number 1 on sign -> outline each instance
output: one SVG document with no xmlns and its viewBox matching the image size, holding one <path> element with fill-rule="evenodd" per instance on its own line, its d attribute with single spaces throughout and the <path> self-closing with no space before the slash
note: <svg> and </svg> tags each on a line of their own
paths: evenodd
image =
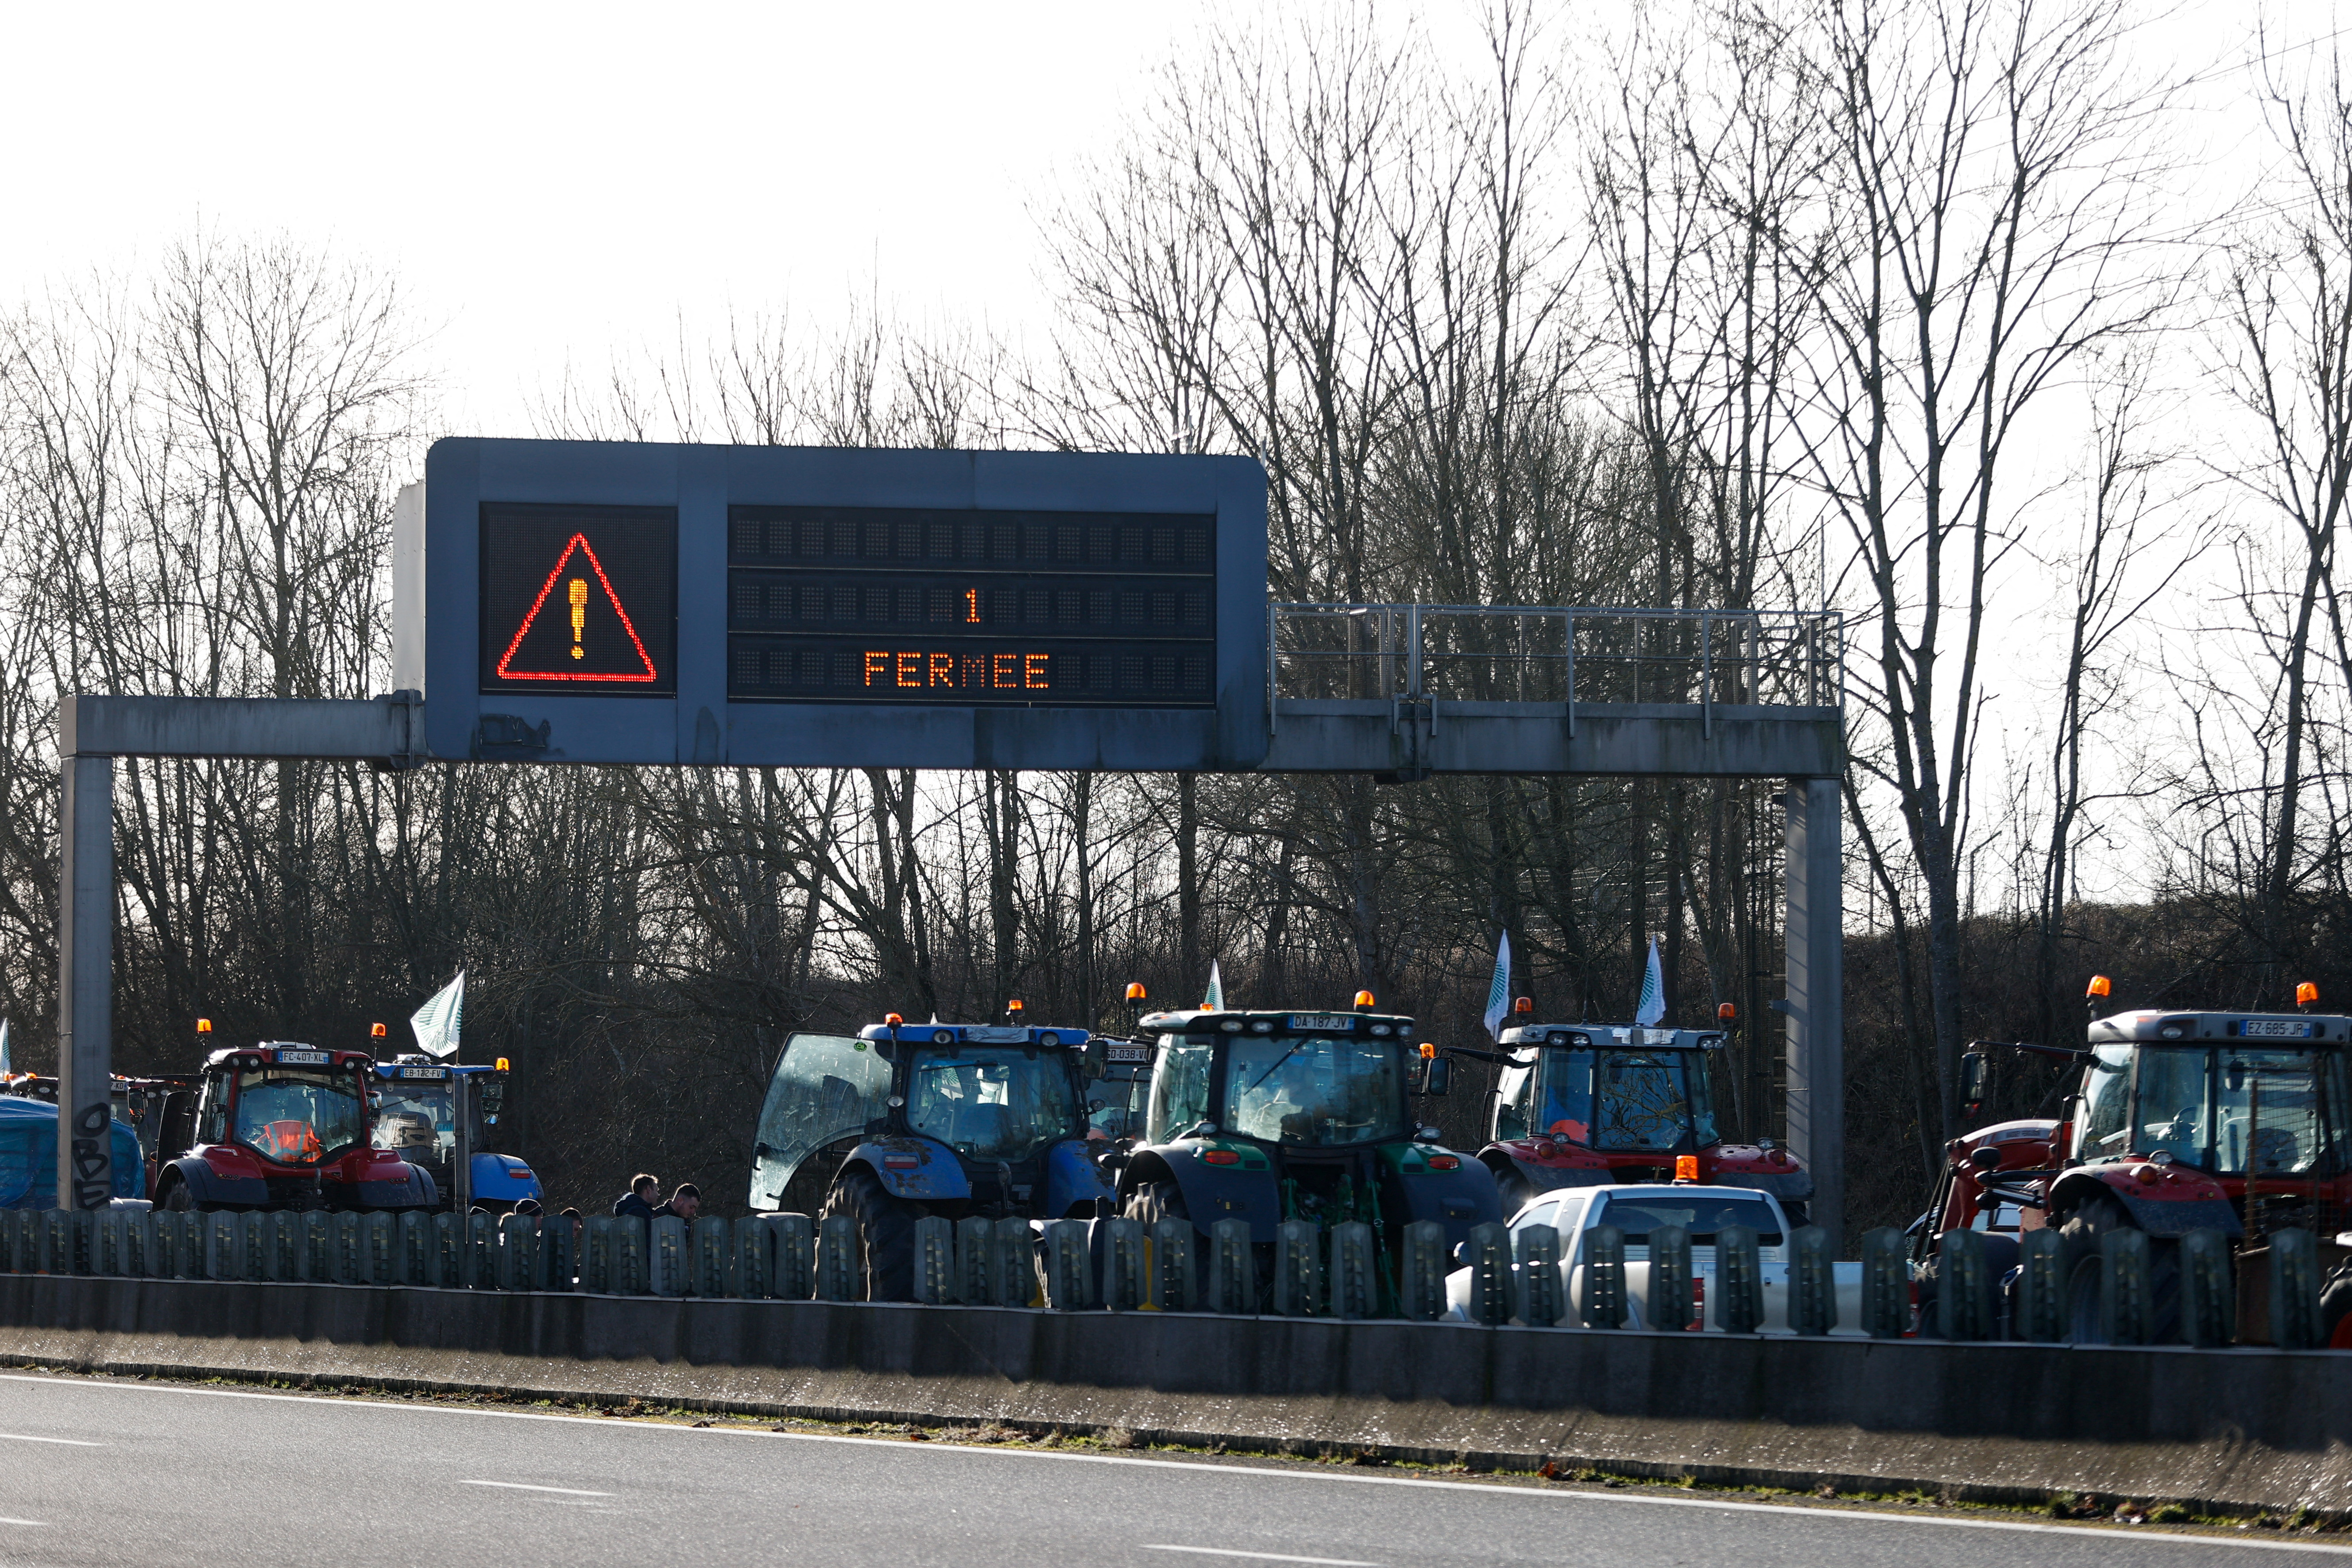
<svg viewBox="0 0 2352 1568">
<path fill-rule="evenodd" d="M 978 613 L 976 589 L 967 589 L 965 595 L 968 608 L 967 624 L 978 624 L 981 618 Z"/>
</svg>

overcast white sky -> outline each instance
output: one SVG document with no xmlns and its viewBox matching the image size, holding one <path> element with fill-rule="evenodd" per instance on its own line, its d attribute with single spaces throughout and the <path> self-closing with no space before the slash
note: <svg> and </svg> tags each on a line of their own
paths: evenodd
<svg viewBox="0 0 2352 1568">
<path fill-rule="evenodd" d="M 993 5 L 82 5 L 0 0 L 11 66 L 1 99 L 0 300 L 100 268 L 131 270 L 202 221 L 232 232 L 281 230 L 383 265 L 402 279 L 429 327 L 448 432 L 527 434 L 524 403 L 571 362 L 598 368 L 614 350 L 664 339 L 678 312 L 709 322 L 732 303 L 827 321 L 874 285 L 904 314 L 959 317 L 1014 332 L 1042 321 L 1032 208 L 1074 156 L 1106 144 L 1153 68 L 1225 9 L 1202 0 L 1118 5 L 1035 0 Z M 2210 66 L 2243 57 L 2251 10 L 2222 0 L 2153 5 L 2139 36 L 2151 58 Z M 1470 5 L 1441 0 L 1420 8 L 1444 47 L 1475 47 Z M 2304 38 L 2334 26 L 2333 7 L 2307 2 L 2277 13 L 2288 35 Z M 2231 114 L 2201 115 L 2224 165 L 2241 132 Z M 1570 29 L 1619 5 L 1569 6 Z"/>
<path fill-rule="evenodd" d="M 1057 159 L 1104 141 L 1150 65 L 1196 29 L 1204 8 L 1187 0 L 1127 6 L 1050 2 L 1015 5 L 2 5 L 13 66 L 0 104 L 6 219 L 0 234 L 0 298 L 99 266 L 131 267 L 203 221 L 233 231 L 283 229 L 391 268 L 432 324 L 452 428 L 522 435 L 520 400 L 573 358 L 600 366 L 609 343 L 658 338 L 679 308 L 701 318 L 736 302 L 829 314 L 874 279 L 911 314 L 945 310 L 1015 323 L 1033 310 L 1031 193 L 1045 189 Z"/>
</svg>

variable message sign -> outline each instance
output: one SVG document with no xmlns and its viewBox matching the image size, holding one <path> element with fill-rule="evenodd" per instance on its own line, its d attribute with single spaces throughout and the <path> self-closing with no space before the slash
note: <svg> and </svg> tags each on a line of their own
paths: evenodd
<svg viewBox="0 0 2352 1568">
<path fill-rule="evenodd" d="M 431 448 L 422 495 L 405 495 L 395 543 L 396 684 L 425 693 L 428 744 L 437 756 L 582 763 L 1234 770 L 1262 762 L 1266 742 L 1265 478 L 1250 458 L 1097 454 L 988 453 L 447 439 Z"/>
</svg>

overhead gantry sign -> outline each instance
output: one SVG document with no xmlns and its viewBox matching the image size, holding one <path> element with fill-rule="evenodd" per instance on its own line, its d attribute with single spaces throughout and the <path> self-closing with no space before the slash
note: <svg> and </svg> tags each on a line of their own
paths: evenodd
<svg viewBox="0 0 2352 1568">
<path fill-rule="evenodd" d="M 1789 780 L 1787 1024 L 1790 1145 L 1818 1181 L 1815 1215 L 1835 1226 L 1841 1155 L 1839 777 L 1844 763 L 1840 628 L 1831 615 L 1267 603 L 1265 476 L 1249 458 L 722 447 L 470 439 L 438 441 L 394 518 L 394 694 L 364 701 L 74 696 L 64 700 L 59 1098 L 70 1123 L 59 1151 L 62 1201 L 102 1207 L 110 1191 L 111 794 L 114 756 L 685 765 L 1365 773 L 1390 780 L 1472 773 L 1782 777 Z"/>
</svg>

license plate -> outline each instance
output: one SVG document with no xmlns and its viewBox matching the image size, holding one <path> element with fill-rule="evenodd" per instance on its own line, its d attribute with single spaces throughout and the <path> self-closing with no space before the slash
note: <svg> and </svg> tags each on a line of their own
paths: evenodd
<svg viewBox="0 0 2352 1568">
<path fill-rule="evenodd" d="M 281 1064 L 322 1065 L 330 1061 L 329 1053 L 321 1051 L 289 1050 L 280 1050 L 276 1053 L 276 1060 Z"/>
<path fill-rule="evenodd" d="M 399 1077 L 404 1079 L 443 1079 L 448 1076 L 447 1069 L 440 1068 L 406 1068 L 400 1070 Z"/>
<path fill-rule="evenodd" d="M 1288 1027 L 1295 1031 L 1345 1031 L 1352 1028 L 1354 1020 L 1351 1016 L 1309 1015 L 1295 1015 L 1288 1019 Z"/>
<path fill-rule="evenodd" d="M 2242 1024 L 2241 1032 L 2242 1037 L 2276 1038 L 2308 1038 L 2313 1035 L 2313 1024 L 2305 1020 L 2264 1019 L 2248 1019 Z"/>
<path fill-rule="evenodd" d="M 1113 1064 L 1145 1064 L 1150 1060 L 1151 1051 L 1150 1047 L 1137 1045 L 1108 1045 L 1106 1048 L 1105 1061 Z"/>
</svg>

